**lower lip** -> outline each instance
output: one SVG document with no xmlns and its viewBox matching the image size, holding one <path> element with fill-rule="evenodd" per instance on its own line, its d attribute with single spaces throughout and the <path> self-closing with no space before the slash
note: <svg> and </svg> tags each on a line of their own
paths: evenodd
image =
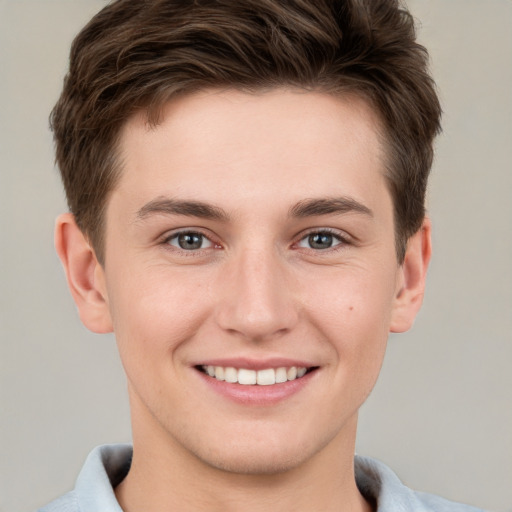
<svg viewBox="0 0 512 512">
<path fill-rule="evenodd" d="M 295 380 L 272 385 L 243 385 L 236 383 L 230 383 L 218 380 L 207 375 L 199 370 L 194 369 L 206 385 L 215 392 L 237 403 L 245 405 L 268 406 L 281 402 L 295 395 L 308 385 L 319 369 L 316 369 Z"/>
</svg>

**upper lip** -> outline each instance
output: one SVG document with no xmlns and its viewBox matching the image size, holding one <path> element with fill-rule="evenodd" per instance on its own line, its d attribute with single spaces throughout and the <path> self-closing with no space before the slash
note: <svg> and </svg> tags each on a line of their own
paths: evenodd
<svg viewBox="0 0 512 512">
<path fill-rule="evenodd" d="M 274 357 L 265 359 L 243 358 L 219 358 L 207 359 L 196 362 L 191 366 L 210 366 L 231 367 L 239 369 L 259 370 L 273 368 L 288 367 L 302 367 L 309 368 L 317 366 L 308 361 L 279 357 Z"/>
</svg>

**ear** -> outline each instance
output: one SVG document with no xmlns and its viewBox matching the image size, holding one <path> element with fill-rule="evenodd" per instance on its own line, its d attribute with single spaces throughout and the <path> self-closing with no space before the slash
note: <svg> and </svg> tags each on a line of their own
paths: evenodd
<svg viewBox="0 0 512 512">
<path fill-rule="evenodd" d="M 108 303 L 104 271 L 97 259 L 93 249 L 82 232 L 78 227 L 72 214 L 68 213 L 58 217 L 55 229 L 55 247 L 65 271 L 69 288 L 77 306 L 80 318 L 84 325 L 90 330 L 96 333 L 103 333 L 112 332 L 113 328 Z"/>
<path fill-rule="evenodd" d="M 405 257 L 404 261 L 399 270 L 395 300 L 393 308 L 390 332 L 404 332 L 410 329 L 421 306 L 423 300 L 427 270 L 430 261 L 432 249 L 431 240 L 431 221 L 426 217 L 421 227 L 408 241 Z"/>
</svg>

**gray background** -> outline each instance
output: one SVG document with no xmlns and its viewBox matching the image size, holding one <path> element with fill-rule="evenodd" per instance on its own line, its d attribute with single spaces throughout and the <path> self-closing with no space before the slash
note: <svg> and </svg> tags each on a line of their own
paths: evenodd
<svg viewBox="0 0 512 512">
<path fill-rule="evenodd" d="M 430 187 L 429 210 L 434 222 L 434 255 L 424 307 L 411 333 L 392 337 L 380 381 L 361 414 L 358 452 L 380 458 L 390 465 L 408 485 L 499 512 L 512 511 L 512 171 L 512 2 L 508 0 L 410 0 L 409 7 L 421 22 L 420 39 L 429 47 L 444 108 L 444 133 L 437 144 L 437 157 Z M 87 452 L 96 444 L 130 440 L 129 418 L 124 381 L 112 336 L 95 336 L 81 327 L 52 244 L 53 219 L 66 208 L 60 183 L 53 165 L 52 144 L 46 118 L 58 95 L 73 34 L 106 2 L 95 0 L 0 0 L 0 368 L 0 512 L 27 512 L 71 488 Z"/>
</svg>

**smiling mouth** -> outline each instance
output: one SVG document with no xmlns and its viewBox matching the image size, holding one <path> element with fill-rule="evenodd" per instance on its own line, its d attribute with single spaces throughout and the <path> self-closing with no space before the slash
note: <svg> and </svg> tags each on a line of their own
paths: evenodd
<svg viewBox="0 0 512 512">
<path fill-rule="evenodd" d="M 210 377 L 219 381 L 224 381 L 228 383 L 257 386 L 266 386 L 284 383 L 302 378 L 308 373 L 314 371 L 317 367 L 310 368 L 293 366 L 289 367 L 270 368 L 258 370 L 240 368 L 205 365 L 195 367 Z"/>
</svg>

